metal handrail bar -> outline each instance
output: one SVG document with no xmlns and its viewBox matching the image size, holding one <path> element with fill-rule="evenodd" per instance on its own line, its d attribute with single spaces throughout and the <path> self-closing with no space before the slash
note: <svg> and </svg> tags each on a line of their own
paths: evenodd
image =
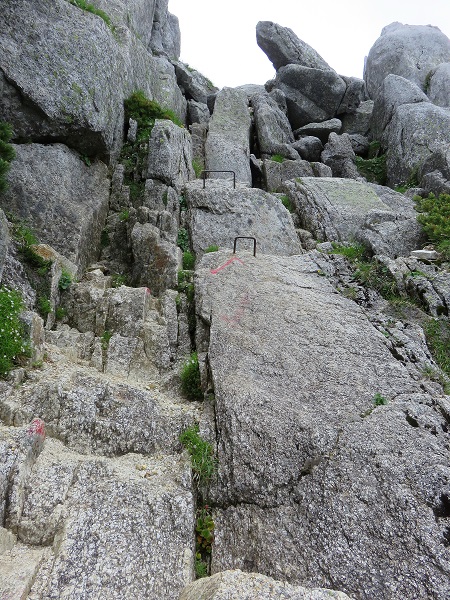
<svg viewBox="0 0 450 600">
<path fill-rule="evenodd" d="M 237 253 L 236 252 L 237 239 L 248 239 L 253 240 L 254 244 L 253 254 L 255 258 L 256 256 L 256 247 L 257 241 L 255 237 L 247 236 L 236 236 L 234 240 L 233 254 Z"/>
</svg>

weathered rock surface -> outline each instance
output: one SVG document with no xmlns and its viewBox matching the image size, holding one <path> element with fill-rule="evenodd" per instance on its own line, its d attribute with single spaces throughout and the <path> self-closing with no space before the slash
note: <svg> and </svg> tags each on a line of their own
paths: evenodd
<svg viewBox="0 0 450 600">
<path fill-rule="evenodd" d="M 185 129 L 178 126 L 171 121 L 166 119 L 157 119 L 151 133 L 149 143 L 147 172 L 146 174 L 148 179 L 157 179 L 168 185 L 173 187 L 179 190 L 184 183 L 189 180 L 194 178 L 195 174 L 192 165 L 192 146 L 189 132 Z"/>
<path fill-rule="evenodd" d="M 174 69 L 167 59 L 151 56 L 140 40 L 125 27 L 116 34 L 121 37 L 119 43 L 106 24 L 100 17 L 84 11 L 64 0 L 56 0 L 53 6 L 29 0 L 5 0 L 0 18 L 0 45 L 2 57 L 0 76 L 1 97 L 0 118 L 13 124 L 15 139 L 26 140 L 62 142 L 89 156 L 97 155 L 106 160 L 118 152 L 122 137 L 123 113 L 123 99 L 137 89 L 142 89 L 147 95 L 166 107 L 173 109 L 182 120 L 185 115 L 185 102 L 177 85 Z M 40 45 L 37 51 L 37 39 Z"/>
<path fill-rule="evenodd" d="M 367 99 L 367 94 L 364 80 L 354 77 L 344 77 L 343 78 L 347 86 L 345 93 L 337 112 L 338 115 L 345 114 L 354 114 L 362 102 Z"/>
<path fill-rule="evenodd" d="M 442 63 L 450 62 L 450 40 L 436 27 L 428 26 L 406 25 L 396 22 L 382 29 L 381 35 L 369 51 L 365 69 L 364 78 L 366 82 L 368 94 L 372 99 L 376 96 L 378 89 L 387 75 L 392 74 L 401 76 L 417 84 L 421 90 L 425 89 L 425 82 L 430 71 Z"/>
<path fill-rule="evenodd" d="M 162 54 L 172 60 L 179 58 L 180 52 L 181 38 L 178 18 L 168 11 L 168 0 L 157 0 L 156 2 L 149 47 L 152 53 L 158 55 Z"/>
<path fill-rule="evenodd" d="M 223 182 L 207 182 L 206 189 L 202 189 L 201 182 L 194 182 L 186 186 L 185 193 L 188 209 L 188 219 L 194 251 L 198 258 L 209 245 L 213 245 L 232 250 L 235 236 L 252 236 L 257 238 L 257 253 L 280 255 L 289 255 L 301 252 L 291 217 L 278 198 L 261 190 L 239 186 L 234 190 Z M 246 242 L 240 241 L 241 246 Z"/>
<path fill-rule="evenodd" d="M 406 182 L 414 171 L 432 155 L 447 149 L 450 143 L 450 109 L 439 107 L 429 103 L 422 102 L 417 104 L 406 104 L 399 107 L 394 114 L 386 138 L 386 144 L 389 150 L 387 160 L 387 172 L 388 184 L 394 186 Z"/>
<path fill-rule="evenodd" d="M 426 159 L 419 169 L 419 176 L 423 187 L 426 193 L 432 192 L 435 194 L 445 193 L 450 195 L 450 148 L 445 149 L 445 147 L 433 154 Z"/>
<path fill-rule="evenodd" d="M 298 158 L 297 153 L 291 146 L 294 141 L 294 136 L 288 119 L 285 113 L 280 109 L 275 101 L 267 93 L 253 96 L 251 103 L 254 110 L 254 114 L 255 126 L 259 145 L 260 153 L 264 155 L 279 155 L 294 160 Z"/>
<path fill-rule="evenodd" d="M 301 138 L 297 141 L 292 144 L 292 146 L 298 153 L 302 159 L 313 162 L 320 161 L 321 153 L 323 149 L 323 145 L 320 139 L 312 135 L 308 135 Z"/>
<path fill-rule="evenodd" d="M 366 136 L 368 134 L 370 127 L 374 101 L 368 100 L 361 103 L 354 113 L 350 114 L 341 115 L 342 123 L 342 133 L 357 134 Z"/>
<path fill-rule="evenodd" d="M 429 79 L 429 83 L 427 91 L 427 95 L 434 104 L 444 107 L 450 107 L 450 62 L 441 64 L 433 70 Z"/>
<path fill-rule="evenodd" d="M 88 167 L 80 158 L 77 153 L 60 144 L 49 145 L 35 144 L 15 145 L 16 159 L 12 162 L 8 176 L 9 188 L 0 199 L 1 206 L 28 224 L 35 232 L 40 241 L 47 243 L 78 266 L 80 272 L 97 257 L 101 233 L 107 215 L 110 185 L 106 166 L 98 161 Z"/>
<path fill-rule="evenodd" d="M 218 91 L 201 73 L 180 62 L 175 62 L 174 64 L 178 85 L 188 100 L 193 100 L 207 105 L 208 96 Z"/>
<path fill-rule="evenodd" d="M 376 254 L 384 254 L 395 257 L 408 255 L 411 250 L 417 248 L 421 239 L 421 229 L 417 222 L 413 202 L 403 195 L 382 186 L 345 179 L 333 178 L 302 178 L 302 180 L 285 182 L 285 186 L 300 218 L 303 228 L 310 230 L 316 238 L 322 241 L 350 241 L 355 239 L 364 243 Z"/>
<path fill-rule="evenodd" d="M 295 130 L 294 133 L 295 137 L 300 139 L 304 136 L 314 136 L 320 139 L 320 140 L 324 145 L 328 140 L 330 133 L 334 133 L 339 134 L 342 127 L 342 123 L 340 119 L 334 118 L 318 123 L 309 123 Z"/>
<path fill-rule="evenodd" d="M 213 114 L 210 121 L 208 134 L 205 145 L 206 166 L 207 170 L 232 171 L 236 172 L 236 180 L 247 185 L 251 185 L 250 158 L 250 148 L 249 144 L 251 123 L 251 118 L 249 112 L 247 95 L 244 91 L 230 88 L 223 88 L 217 95 Z M 230 177 L 228 174 L 213 173 L 209 177 L 218 178 Z"/>
<path fill-rule="evenodd" d="M 236 568 L 259 572 L 295 584 L 335 588 L 359 598 L 439 597 L 447 594 L 450 557 L 445 538 L 448 525 L 447 511 L 442 511 L 450 474 L 446 420 L 435 400 L 422 390 L 403 365 L 392 356 L 385 337 L 373 328 L 357 305 L 339 295 L 319 271 L 313 256 L 284 257 L 239 255 L 244 264 L 236 262 L 217 272 L 227 255 L 205 255 L 197 273 L 196 294 L 197 314 L 209 332 L 208 360 L 215 392 L 220 474 L 215 495 L 215 543 L 213 553 L 213 572 Z M 388 404 L 376 407 L 373 400 L 377 393 L 386 398 Z"/>
<path fill-rule="evenodd" d="M 275 88 L 279 89 L 285 94 L 288 110 L 288 115 L 292 128 L 296 129 L 311 122 L 320 122 L 334 117 L 346 90 L 346 84 L 334 71 L 308 67 L 295 64 L 290 64 L 279 69 L 275 81 Z"/>
<path fill-rule="evenodd" d="M 205 124 L 209 122 L 210 117 L 210 113 L 207 104 L 200 103 L 193 100 L 188 100 L 188 120 L 190 124 L 196 123 Z"/>
<path fill-rule="evenodd" d="M 268 57 L 276 70 L 284 66 L 291 64 L 297 64 L 302 66 L 311 68 L 331 71 L 332 69 L 314 49 L 298 38 L 294 32 L 290 29 L 269 21 L 259 21 L 256 27 L 256 39 L 258 45 Z"/>
<path fill-rule="evenodd" d="M 312 177 L 315 175 L 312 164 L 306 160 L 285 160 L 281 163 L 273 160 L 266 159 L 262 161 L 262 169 L 266 190 L 270 192 L 283 192 L 283 185 L 285 181 L 306 176 L 307 177 Z"/>
<path fill-rule="evenodd" d="M 354 179 L 358 179 L 360 176 L 355 163 L 355 155 L 350 138 L 348 134 L 337 135 L 336 133 L 331 133 L 326 144 L 321 154 L 321 159 L 323 163 L 331 168 L 334 177 L 342 177 Z"/>
<path fill-rule="evenodd" d="M 339 600 L 350 600 L 347 595 L 336 591 L 321 589 L 308 589 L 298 586 L 293 586 L 285 582 L 277 581 L 263 575 L 255 573 L 245 573 L 239 570 L 218 573 L 209 578 L 199 580 L 189 585 L 181 594 L 180 600 L 278 600 L 282 598 L 286 600 Z"/>
</svg>

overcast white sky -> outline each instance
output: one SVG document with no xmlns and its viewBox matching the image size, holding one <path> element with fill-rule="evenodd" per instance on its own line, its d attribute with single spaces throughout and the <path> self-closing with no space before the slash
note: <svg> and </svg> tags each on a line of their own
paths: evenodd
<svg viewBox="0 0 450 600">
<path fill-rule="evenodd" d="M 385 26 L 397 20 L 405 24 L 436 25 L 450 38 L 450 0 L 230 0 L 224 1 L 204 0 L 169 0 L 169 11 L 179 17 L 181 32 L 181 60 L 198 70 L 220 88 L 227 86 L 233 87 L 248 83 L 263 84 L 274 76 L 275 72 L 269 60 L 256 43 L 256 23 L 261 20 L 272 21 L 292 29 L 298 37 L 308 43 L 341 75 L 362 77 L 365 57 Z"/>
</svg>

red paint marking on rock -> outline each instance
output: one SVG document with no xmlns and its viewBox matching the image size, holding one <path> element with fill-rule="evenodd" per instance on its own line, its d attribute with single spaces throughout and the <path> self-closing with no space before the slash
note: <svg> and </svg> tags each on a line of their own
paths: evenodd
<svg viewBox="0 0 450 600">
<path fill-rule="evenodd" d="M 227 262 L 215 269 L 212 269 L 210 270 L 211 274 L 216 274 L 231 264 L 235 261 L 237 261 L 241 264 L 244 265 L 244 263 L 241 259 L 237 257 L 230 258 Z"/>
<path fill-rule="evenodd" d="M 38 418 L 35 418 L 31 423 L 29 429 L 28 427 L 27 433 L 30 435 L 37 435 L 43 437 L 44 439 L 46 434 L 45 429 L 45 422 Z"/>
</svg>

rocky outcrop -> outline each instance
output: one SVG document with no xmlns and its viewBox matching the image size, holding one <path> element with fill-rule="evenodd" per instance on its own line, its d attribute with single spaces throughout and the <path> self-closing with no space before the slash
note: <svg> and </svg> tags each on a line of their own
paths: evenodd
<svg viewBox="0 0 450 600">
<path fill-rule="evenodd" d="M 430 100 L 435 104 L 442 107 L 450 107 L 450 62 L 442 63 L 431 72 L 428 83 L 427 94 Z"/>
<path fill-rule="evenodd" d="M 349 241 L 356 239 L 367 245 L 374 254 L 385 254 L 389 256 L 404 256 L 417 247 L 421 239 L 421 229 L 417 221 L 413 203 L 402 195 L 382 186 L 337 178 L 302 178 L 301 181 L 290 181 L 285 183 L 285 187 L 300 219 L 302 227 L 311 231 L 316 238 L 322 241 Z"/>
<path fill-rule="evenodd" d="M 244 264 L 234 263 L 216 273 L 218 265 L 223 264 L 227 255 L 206 255 L 197 272 L 196 301 L 198 316 L 209 332 L 208 361 L 215 392 L 220 474 L 215 492 L 213 572 L 239 568 L 310 586 L 330 586 L 361 598 L 423 597 L 445 595 L 448 584 L 449 553 L 444 541 L 448 519 L 441 509 L 450 467 L 444 449 L 447 443 L 446 422 L 437 400 L 428 395 L 391 353 L 385 337 L 376 331 L 356 304 L 341 297 L 320 273 L 313 254 L 287 258 L 237 253 Z M 376 407 L 374 397 L 385 399 Z"/>
<path fill-rule="evenodd" d="M 311 163 L 306 160 L 284 160 L 280 162 L 274 160 L 266 159 L 262 161 L 262 171 L 266 190 L 270 192 L 283 192 L 283 186 L 285 181 L 304 177 L 313 177 L 315 174 L 313 166 L 320 163 Z"/>
<path fill-rule="evenodd" d="M 334 177 L 343 177 L 353 179 L 359 179 L 359 174 L 355 164 L 355 154 L 348 134 L 337 135 L 336 133 L 331 133 L 326 144 L 321 154 L 321 159 L 323 163 L 331 168 Z"/>
<path fill-rule="evenodd" d="M 276 155 L 295 160 L 298 156 L 296 151 L 290 146 L 294 141 L 294 135 L 287 117 L 285 113 L 280 109 L 275 101 L 266 93 L 253 96 L 251 102 L 254 112 L 255 127 L 261 155 L 265 155 L 269 156 Z"/>
<path fill-rule="evenodd" d="M 346 594 L 330 590 L 320 589 L 311 590 L 298 586 L 293 586 L 285 582 L 277 581 L 265 576 L 255 573 L 245 573 L 239 570 L 233 570 L 216 574 L 209 578 L 200 580 L 189 585 L 181 594 L 180 600 L 257 600 L 278 600 L 282 598 L 286 600 L 350 600 Z"/>
<path fill-rule="evenodd" d="M 28 224 L 35 232 L 41 242 L 48 243 L 64 256 L 76 264 L 81 273 L 98 255 L 101 233 L 107 215 L 109 196 L 109 180 L 106 166 L 99 161 L 87 166 L 76 152 L 61 144 L 49 145 L 33 144 L 15 145 L 16 158 L 12 163 L 8 176 L 9 188 L 0 199 L 1 206 Z"/>
<path fill-rule="evenodd" d="M 295 130 L 294 135 L 300 139 L 305 136 L 316 136 L 324 145 L 328 140 L 330 133 L 334 133 L 339 134 L 342 127 L 342 123 L 340 119 L 335 118 L 317 123 L 309 123 Z"/>
<path fill-rule="evenodd" d="M 385 77 L 390 74 L 398 75 L 415 83 L 420 89 L 424 90 L 428 74 L 441 63 L 450 62 L 450 40 L 436 27 L 428 26 L 406 25 L 396 22 L 384 28 L 381 35 L 372 47 L 369 52 L 365 68 L 364 78 L 370 98 L 374 99 Z"/>
<path fill-rule="evenodd" d="M 256 27 L 256 38 L 258 46 L 264 51 L 276 70 L 284 66 L 291 64 L 297 64 L 305 67 L 323 70 L 333 70 L 313 48 L 298 38 L 294 32 L 290 29 L 269 21 L 259 21 Z"/>
<path fill-rule="evenodd" d="M 210 181 L 203 190 L 200 182 L 190 184 L 184 189 L 188 206 L 188 220 L 194 252 L 199 258 L 211 244 L 232 251 L 235 236 L 251 236 L 257 239 L 257 253 L 280 255 L 289 255 L 301 252 L 300 245 L 296 236 L 291 217 L 278 198 L 261 190 L 239 186 L 234 190 L 226 183 Z M 253 243 L 248 247 L 253 249 Z M 246 244 L 243 240 L 239 244 Z"/>
<path fill-rule="evenodd" d="M 249 145 L 251 121 L 249 112 L 247 95 L 244 91 L 230 88 L 223 88 L 218 94 L 214 107 L 214 111 L 209 124 L 209 129 L 205 145 L 206 169 L 216 171 L 234 171 L 236 175 L 236 180 L 250 186 L 252 181 L 250 169 L 250 149 Z M 218 178 L 230 177 L 226 174 L 212 173 L 209 177 Z"/>
<path fill-rule="evenodd" d="M 188 100 L 193 100 L 203 104 L 207 104 L 208 96 L 215 94 L 218 90 L 210 81 L 199 72 L 185 64 L 178 61 L 173 63 L 174 65 L 178 84 L 183 93 Z"/>
</svg>

